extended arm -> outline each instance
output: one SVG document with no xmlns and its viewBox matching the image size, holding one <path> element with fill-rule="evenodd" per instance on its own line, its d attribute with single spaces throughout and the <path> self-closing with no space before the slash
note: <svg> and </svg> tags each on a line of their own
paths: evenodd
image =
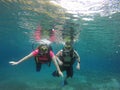
<svg viewBox="0 0 120 90">
<path fill-rule="evenodd" d="M 33 56 L 31 52 L 30 54 L 29 54 L 18 61 L 10 61 L 9 63 L 12 65 L 16 65 L 26 60 L 27 60 Z"/>
</svg>

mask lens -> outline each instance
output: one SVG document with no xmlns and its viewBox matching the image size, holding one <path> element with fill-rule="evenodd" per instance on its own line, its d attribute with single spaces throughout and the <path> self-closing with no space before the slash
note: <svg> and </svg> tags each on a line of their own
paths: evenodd
<svg viewBox="0 0 120 90">
<path fill-rule="evenodd" d="M 64 47 L 67 49 L 71 49 L 71 47 L 72 46 L 68 45 Z"/>
<path fill-rule="evenodd" d="M 46 52 L 48 50 L 46 46 L 42 46 L 41 49 L 42 52 Z"/>
</svg>

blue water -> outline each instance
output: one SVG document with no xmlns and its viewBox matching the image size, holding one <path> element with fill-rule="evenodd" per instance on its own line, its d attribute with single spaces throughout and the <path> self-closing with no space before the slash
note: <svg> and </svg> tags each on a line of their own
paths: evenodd
<svg viewBox="0 0 120 90">
<path fill-rule="evenodd" d="M 117 7 L 118 11 L 112 14 L 104 16 L 96 15 L 94 16 L 94 20 L 88 21 L 80 20 L 80 35 L 77 42 L 73 45 L 79 54 L 81 58 L 81 67 L 80 71 L 77 71 L 74 66 L 74 76 L 73 78 L 68 80 L 69 84 L 68 85 L 64 87 L 60 87 L 60 82 L 63 80 L 60 78 L 54 78 L 51 74 L 55 69 L 54 65 L 52 65 L 49 69 L 45 64 L 42 68 L 41 72 L 39 72 L 39 73 L 35 71 L 35 65 L 34 58 L 32 58 L 16 66 L 11 66 L 8 62 L 12 60 L 18 61 L 20 59 L 31 52 L 32 50 L 32 45 L 34 41 L 33 35 L 32 35 L 36 28 L 38 23 L 39 23 L 40 18 L 34 11 L 30 11 L 24 8 L 29 7 L 25 4 L 26 3 L 22 4 L 19 2 L 15 2 L 13 3 L 6 1 L 1 0 L 0 3 L 0 58 L 0 90 L 120 90 L 120 35 L 120 14 L 119 12 L 120 6 Z M 57 48 L 53 43 L 53 48 L 55 53 L 61 48 Z M 120 4 L 120 0 L 115 0 L 119 2 Z M 87 16 L 82 16 L 79 18 L 85 17 Z M 21 6 L 23 6 L 23 9 L 21 9 Z M 33 8 L 35 7 L 30 7 Z"/>
</svg>

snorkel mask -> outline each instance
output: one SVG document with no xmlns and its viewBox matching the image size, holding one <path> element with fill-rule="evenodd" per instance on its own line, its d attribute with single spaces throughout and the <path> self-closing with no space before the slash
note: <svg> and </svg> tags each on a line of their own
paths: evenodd
<svg viewBox="0 0 120 90">
<path fill-rule="evenodd" d="M 44 45 L 40 47 L 40 52 L 45 53 L 49 52 L 48 51 L 48 49 L 46 45 Z"/>
<path fill-rule="evenodd" d="M 71 50 L 72 46 L 70 45 L 65 45 L 65 49 L 70 50 Z"/>
<path fill-rule="evenodd" d="M 67 50 L 71 50 L 72 48 L 71 42 L 66 42 L 65 45 L 64 49 L 65 48 Z"/>
</svg>

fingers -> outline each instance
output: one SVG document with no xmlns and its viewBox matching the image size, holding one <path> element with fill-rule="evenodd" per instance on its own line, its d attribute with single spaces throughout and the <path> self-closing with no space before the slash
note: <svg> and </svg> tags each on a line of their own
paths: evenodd
<svg viewBox="0 0 120 90">
<path fill-rule="evenodd" d="M 75 67 L 78 69 L 76 70 L 80 70 L 80 67 L 79 66 Z"/>
<path fill-rule="evenodd" d="M 64 77 L 62 72 L 61 76 Z"/>
<path fill-rule="evenodd" d="M 59 72 L 59 75 L 63 77 L 63 73 L 61 72 Z"/>
<path fill-rule="evenodd" d="M 61 62 L 58 64 L 62 66 L 64 64 Z"/>
<path fill-rule="evenodd" d="M 62 67 L 63 63 L 62 60 L 61 62 L 60 60 L 59 65 L 61 65 Z"/>
<path fill-rule="evenodd" d="M 63 62 L 61 62 L 61 65 L 63 65 Z"/>
<path fill-rule="evenodd" d="M 9 64 L 12 64 L 13 62 L 14 61 L 10 61 Z"/>
<path fill-rule="evenodd" d="M 13 61 L 10 61 L 9 64 L 14 65 L 18 64 L 17 63 Z"/>
</svg>

